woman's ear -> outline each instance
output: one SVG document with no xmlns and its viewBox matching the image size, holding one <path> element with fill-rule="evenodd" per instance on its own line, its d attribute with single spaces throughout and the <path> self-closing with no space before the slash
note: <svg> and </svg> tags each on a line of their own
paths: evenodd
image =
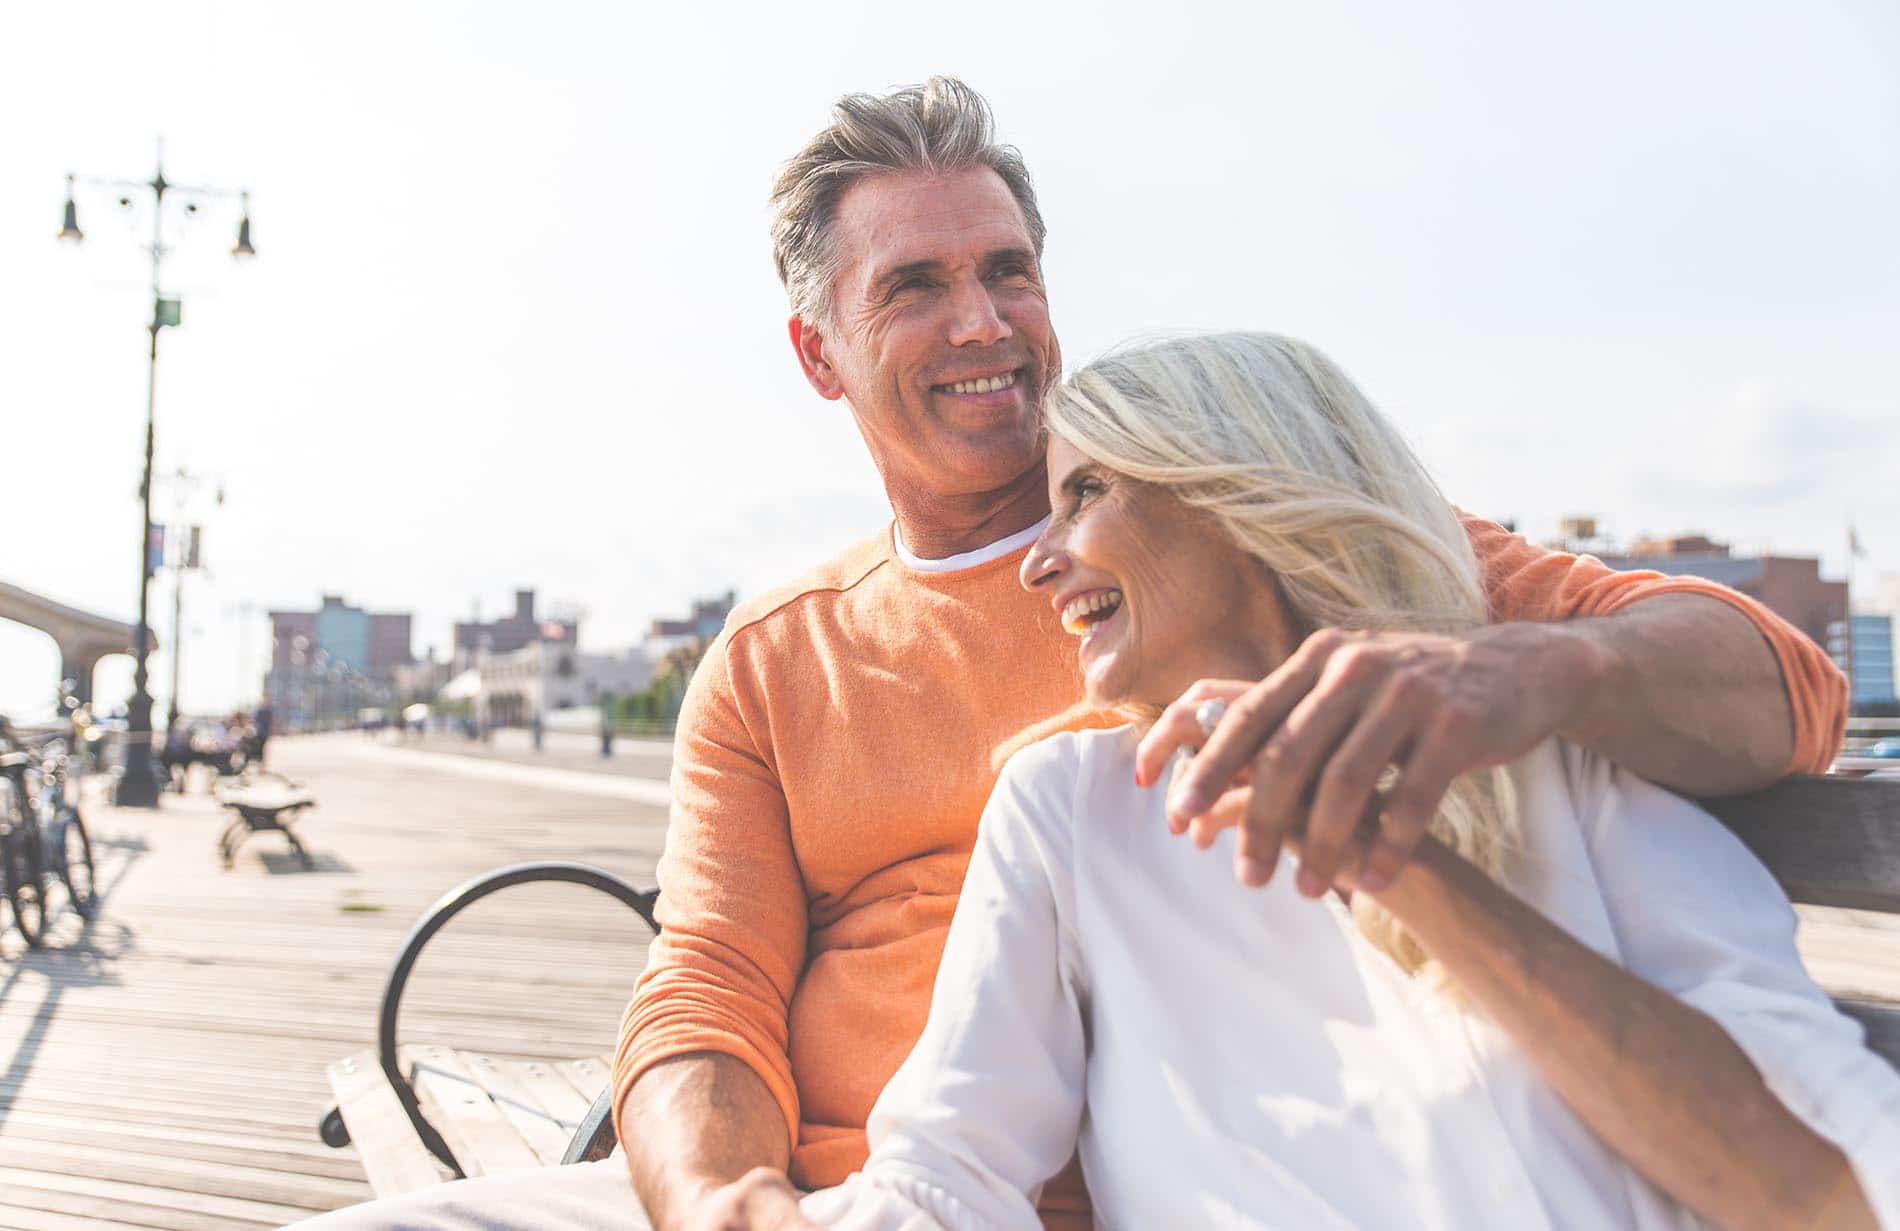
<svg viewBox="0 0 1900 1231">
<path fill-rule="evenodd" d="M 823 336 L 816 328 L 798 316 L 792 316 L 788 322 L 788 334 L 807 379 L 817 393 L 828 400 L 837 400 L 843 397 L 844 389 L 836 371 L 828 360 Z"/>
<path fill-rule="evenodd" d="M 1265 585 L 1270 609 L 1269 615 L 1276 619 L 1277 644 L 1274 648 L 1277 660 L 1284 663 L 1315 629 L 1310 622 L 1289 599 L 1281 574 L 1256 557 L 1255 561 Z"/>
</svg>

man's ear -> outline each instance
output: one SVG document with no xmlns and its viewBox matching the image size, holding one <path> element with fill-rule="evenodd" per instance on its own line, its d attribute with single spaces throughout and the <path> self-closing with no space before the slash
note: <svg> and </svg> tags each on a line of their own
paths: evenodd
<svg viewBox="0 0 1900 1231">
<path fill-rule="evenodd" d="M 845 392 L 841 379 L 826 357 L 824 339 L 818 330 L 797 315 L 788 320 L 788 334 L 808 381 L 819 395 L 829 400 L 837 400 L 843 397 Z"/>
</svg>

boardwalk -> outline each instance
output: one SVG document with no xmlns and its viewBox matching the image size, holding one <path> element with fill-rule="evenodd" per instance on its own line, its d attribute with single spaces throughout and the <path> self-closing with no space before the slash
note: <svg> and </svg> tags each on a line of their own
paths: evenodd
<svg viewBox="0 0 1900 1231">
<path fill-rule="evenodd" d="M 383 978 L 405 931 L 440 892 L 471 875 L 523 858 L 572 857 L 601 865 L 639 884 L 649 883 L 661 841 L 663 750 L 637 749 L 602 768 L 574 747 L 548 748 L 545 770 L 519 768 L 535 754 L 501 740 L 474 760 L 445 761 L 438 750 L 384 750 L 352 735 L 279 742 L 272 760 L 313 787 L 323 804 L 304 826 L 319 867 L 305 873 L 272 834 L 255 836 L 226 873 L 211 853 L 221 818 L 206 796 L 169 797 L 159 814 L 93 809 L 106 909 L 90 927 L 64 916 L 47 951 L 23 955 L 16 936 L 0 947 L 0 1228 L 148 1227 L 202 1229 L 270 1226 L 368 1197 L 353 1149 L 328 1150 L 314 1132 L 330 1097 L 322 1070 L 329 1060 L 370 1045 Z M 491 898 L 463 915 L 431 946 L 410 985 L 402 1037 L 522 1058 L 566 1059 L 609 1051 L 629 986 L 644 960 L 644 931 L 619 905 L 567 886 L 528 886 Z M 1821 982 L 1857 996 L 1900 999 L 1900 933 L 1891 919 L 1842 911 L 1810 911 L 1803 945 Z"/>
<path fill-rule="evenodd" d="M 438 770 L 412 756 L 387 756 L 344 736 L 274 744 L 273 763 L 312 786 L 322 803 L 303 827 L 318 869 L 303 872 L 275 834 L 252 837 L 229 873 L 217 867 L 212 848 L 222 819 L 206 796 L 169 797 L 158 814 L 91 808 L 105 910 L 91 926 L 63 916 L 46 951 L 23 955 L 16 935 L 5 938 L 0 984 L 0 1228 L 62 1228 L 129 1226 L 202 1229 L 271 1226 L 368 1197 L 354 1150 L 324 1147 L 314 1129 L 330 1099 L 322 1068 L 332 1059 L 371 1044 L 383 978 L 404 933 L 437 894 L 470 875 L 525 858 L 569 857 L 595 863 L 643 885 L 650 882 L 663 831 L 663 810 L 651 802 L 507 779 Z M 406 995 L 402 1037 L 521 1057 L 570 1058 L 610 1051 L 630 984 L 644 961 L 644 928 L 618 903 L 571 886 L 522 886 L 472 907 L 428 949 Z"/>
</svg>

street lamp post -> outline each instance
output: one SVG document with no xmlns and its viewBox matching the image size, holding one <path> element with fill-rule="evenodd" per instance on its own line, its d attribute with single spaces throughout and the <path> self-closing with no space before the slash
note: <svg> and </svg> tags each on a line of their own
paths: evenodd
<svg viewBox="0 0 1900 1231">
<path fill-rule="evenodd" d="M 164 477 L 174 488 L 172 519 L 166 529 L 166 536 L 179 535 L 173 541 L 166 562 L 171 574 L 173 593 L 171 664 L 171 681 L 165 730 L 168 734 L 180 718 L 182 646 L 185 634 L 182 618 L 183 596 L 186 574 L 202 570 L 200 554 L 201 524 L 186 525 L 185 516 L 191 493 L 208 480 L 207 476 L 194 473 L 181 466 Z M 216 490 L 216 503 L 221 506 L 225 497 L 221 481 Z"/>
<path fill-rule="evenodd" d="M 237 197 L 243 205 L 234 257 L 253 257 L 247 191 L 173 184 L 163 176 L 161 148 L 151 181 L 70 175 L 59 239 L 78 244 L 85 236 L 78 223 L 75 190 L 78 186 L 118 189 L 120 204 L 130 207 L 133 192 L 150 192 L 152 203 L 152 318 L 149 324 L 148 383 L 142 478 L 139 492 L 142 504 L 138 617 L 134 632 L 134 692 L 129 704 L 124 771 L 117 788 L 116 801 L 121 806 L 156 807 L 159 800 L 159 784 L 151 759 L 153 701 L 149 692 L 148 658 L 150 645 L 149 592 L 153 570 L 151 509 L 155 431 L 156 372 L 160 330 L 181 324 L 180 300 L 163 295 L 161 279 L 162 263 L 169 250 L 163 241 L 167 197 L 183 201 L 186 214 L 196 213 L 200 201 Z"/>
</svg>

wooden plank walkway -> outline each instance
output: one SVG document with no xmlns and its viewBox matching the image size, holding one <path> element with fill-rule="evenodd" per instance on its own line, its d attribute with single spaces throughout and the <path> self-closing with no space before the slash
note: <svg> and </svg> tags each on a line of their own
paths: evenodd
<svg viewBox="0 0 1900 1231">
<path fill-rule="evenodd" d="M 156 814 L 89 806 L 105 909 L 91 925 L 64 913 L 44 951 L 27 953 L 15 934 L 0 941 L 0 1228 L 138 1227 L 214 1229 L 274 1226 L 369 1197 L 356 1149 L 332 1150 L 317 1140 L 317 1121 L 332 1099 L 323 1071 L 330 1061 L 372 1044 L 381 986 L 404 934 L 437 895 L 470 876 L 529 858 L 579 858 L 647 886 L 660 848 L 665 816 L 650 804 L 419 769 L 412 759 L 388 762 L 344 736 L 274 742 L 272 765 L 308 784 L 321 801 L 301 828 L 317 867 L 304 872 L 278 834 L 251 837 L 228 873 L 219 868 L 213 844 L 225 818 L 208 795 L 169 796 Z M 646 928 L 619 903 L 576 886 L 532 885 L 505 891 L 467 910 L 428 947 L 405 996 L 401 1037 L 521 1059 L 560 1060 L 611 1052 L 622 1008 L 645 958 Z"/>
<path fill-rule="evenodd" d="M 574 858 L 597 864 L 646 886 L 664 834 L 661 808 L 613 793 L 550 789 L 529 770 L 516 780 L 433 769 L 413 754 L 385 757 L 353 735 L 277 741 L 272 764 L 309 784 L 321 802 L 302 828 L 317 867 L 304 872 L 277 834 L 252 837 L 229 873 L 219 869 L 213 845 L 224 818 L 208 795 L 169 796 L 157 814 L 90 807 L 106 908 L 92 925 L 63 915 L 46 950 L 28 954 L 11 934 L 0 943 L 0 1229 L 151 1227 L 203 1231 L 276 1225 L 369 1197 L 356 1149 L 329 1150 L 315 1130 L 331 1099 L 324 1066 L 371 1044 L 383 980 L 404 934 L 437 895 L 470 876 L 528 858 Z M 470 908 L 431 944 L 406 994 L 402 1038 L 522 1060 L 561 1060 L 610 1052 L 626 996 L 645 959 L 646 929 L 617 903 L 571 886 L 535 885 L 507 891 Z M 1836 993 L 1900 1002 L 1900 919 L 1844 910 L 1804 909 L 1803 948 L 1818 979 Z"/>
</svg>

